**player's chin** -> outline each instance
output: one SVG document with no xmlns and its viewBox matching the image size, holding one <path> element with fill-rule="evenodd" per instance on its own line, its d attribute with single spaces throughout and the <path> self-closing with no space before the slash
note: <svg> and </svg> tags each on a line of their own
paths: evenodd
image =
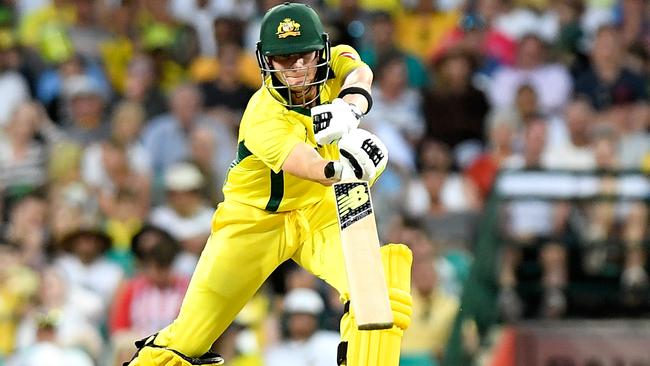
<svg viewBox="0 0 650 366">
<path fill-rule="evenodd" d="M 308 86 L 304 85 L 304 82 L 299 83 L 301 84 L 297 84 L 293 85 L 289 84 L 289 90 L 294 93 L 306 93 L 311 88 Z"/>
<path fill-rule="evenodd" d="M 297 88 L 304 87 L 304 86 L 307 81 L 305 77 L 303 76 L 299 76 L 301 77 L 289 77 L 285 78 L 285 84 L 289 86 L 291 88 Z"/>
</svg>

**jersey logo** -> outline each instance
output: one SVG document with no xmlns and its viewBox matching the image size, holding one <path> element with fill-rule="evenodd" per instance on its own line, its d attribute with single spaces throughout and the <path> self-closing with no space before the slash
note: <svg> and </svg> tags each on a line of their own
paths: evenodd
<svg viewBox="0 0 650 366">
<path fill-rule="evenodd" d="M 355 55 L 353 53 L 349 52 L 344 52 L 339 55 L 345 57 L 346 57 L 356 61 L 357 59 Z"/>
<path fill-rule="evenodd" d="M 340 183 L 335 186 L 335 191 L 340 223 L 342 229 L 347 227 L 373 212 L 371 206 L 367 183 L 363 182 L 356 182 L 354 183 Z"/>
<path fill-rule="evenodd" d="M 299 28 L 300 28 L 300 24 L 289 18 L 285 18 L 279 24 L 277 29 L 277 33 L 279 39 L 285 38 L 289 36 L 298 36 L 301 34 Z"/>
</svg>

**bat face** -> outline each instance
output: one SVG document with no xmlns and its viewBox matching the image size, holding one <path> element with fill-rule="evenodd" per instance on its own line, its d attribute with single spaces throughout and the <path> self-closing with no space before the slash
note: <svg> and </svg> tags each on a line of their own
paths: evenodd
<svg viewBox="0 0 650 366">
<path fill-rule="evenodd" d="M 379 242 L 368 183 L 364 181 L 334 183 L 334 187 L 342 246 L 350 296 L 350 301 L 357 327 L 362 330 L 387 329 L 391 328 L 393 324 L 393 319 L 384 272 L 379 249 Z"/>
<path fill-rule="evenodd" d="M 342 230 L 348 227 L 354 223 L 373 213 L 368 187 L 368 184 L 364 182 L 355 182 L 351 183 L 339 183 L 334 186 L 340 223 L 340 227 Z"/>
</svg>

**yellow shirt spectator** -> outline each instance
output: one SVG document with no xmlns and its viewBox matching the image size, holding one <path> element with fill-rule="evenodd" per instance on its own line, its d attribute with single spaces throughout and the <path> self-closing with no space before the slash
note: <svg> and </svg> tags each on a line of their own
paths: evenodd
<svg viewBox="0 0 650 366">
<path fill-rule="evenodd" d="M 201 56 L 194 59 L 189 68 L 190 79 L 196 82 L 207 82 L 216 79 L 219 74 L 220 70 L 219 60 L 217 58 Z M 238 76 L 240 81 L 245 85 L 253 89 L 258 89 L 261 84 L 261 78 L 260 71 L 255 58 L 251 55 L 242 53 L 237 61 L 238 69 Z"/>
<path fill-rule="evenodd" d="M 384 11 L 388 12 L 393 13 L 400 9 L 401 4 L 399 0 L 360 0 L 360 5 L 362 9 L 369 11 Z M 327 6 L 331 8 L 335 8 L 339 6 L 341 0 L 326 0 Z"/>
<path fill-rule="evenodd" d="M 459 308 L 459 302 L 455 297 L 445 294 L 441 290 L 437 290 L 429 297 L 425 297 L 413 290 L 413 313 L 411 326 L 405 331 L 402 346 L 402 357 L 430 355 L 440 356 L 446 346 L 455 319 Z"/>
<path fill-rule="evenodd" d="M 46 60 L 52 62 L 59 62 L 70 56 L 72 52 L 72 46 L 70 41 L 65 33 L 67 28 L 76 22 L 76 13 L 72 4 L 57 7 L 55 3 L 33 12 L 25 16 L 19 25 L 18 33 L 21 44 L 38 49 Z"/>
<path fill-rule="evenodd" d="M 429 59 L 437 48 L 444 37 L 447 34 L 457 26 L 460 19 L 460 13 L 455 11 L 451 12 L 444 12 L 432 11 L 428 12 L 412 11 L 402 11 L 397 14 L 395 18 L 396 42 L 401 49 L 417 56 L 425 63 L 429 63 Z"/>
<path fill-rule="evenodd" d="M 4 356 L 8 355 L 15 349 L 15 336 L 21 313 L 29 301 L 35 294 L 37 290 L 39 281 L 38 276 L 30 269 L 24 266 L 15 264 L 17 258 L 9 253 L 0 253 L 2 266 L 0 268 L 0 359 Z"/>
<path fill-rule="evenodd" d="M 109 80 L 113 88 L 121 94 L 125 91 L 125 87 L 127 76 L 128 65 L 133 56 L 134 48 L 133 42 L 127 37 L 119 36 L 105 42 L 100 46 L 100 50 L 105 69 Z"/>
</svg>

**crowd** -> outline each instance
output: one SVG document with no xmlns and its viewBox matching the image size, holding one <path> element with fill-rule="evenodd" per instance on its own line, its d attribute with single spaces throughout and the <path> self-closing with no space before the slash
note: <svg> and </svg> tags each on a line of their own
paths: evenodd
<svg viewBox="0 0 650 366">
<path fill-rule="evenodd" d="M 239 117 L 261 80 L 254 52 L 262 13 L 281 1 L 269 0 L 0 0 L 0 365 L 120 365 L 134 353 L 133 341 L 154 332 L 175 318 L 196 262 L 210 232 L 212 211 L 222 199 L 220 189 L 231 161 L 235 158 Z M 479 260 L 472 251 L 499 170 L 559 170 L 603 172 L 650 171 L 650 1 L 636 0 L 306 0 L 323 18 L 332 44 L 351 44 L 374 72 L 373 108 L 361 125 L 379 136 L 390 149 L 389 166 L 372 190 L 382 242 L 405 242 L 414 252 L 412 280 L 414 303 L 413 322 L 403 339 L 402 365 L 441 365 L 471 263 Z M 620 236 L 618 251 L 585 250 L 578 264 L 585 273 L 601 273 L 612 259 L 621 266 L 616 275 L 628 305 L 648 302 L 647 202 L 597 201 L 576 208 L 569 202 L 542 202 L 532 199 L 508 204 L 500 214 L 503 243 L 494 275 L 499 286 L 498 304 L 503 322 L 527 317 L 561 318 L 567 315 L 566 287 L 574 267 L 568 236 L 593 243 Z M 335 365 L 338 320 L 343 310 L 334 292 L 318 279 L 288 262 L 277 270 L 214 347 L 232 365 Z M 543 292 L 533 315 L 519 289 L 522 261 L 530 259 L 530 250 L 541 268 L 539 279 Z"/>
</svg>

